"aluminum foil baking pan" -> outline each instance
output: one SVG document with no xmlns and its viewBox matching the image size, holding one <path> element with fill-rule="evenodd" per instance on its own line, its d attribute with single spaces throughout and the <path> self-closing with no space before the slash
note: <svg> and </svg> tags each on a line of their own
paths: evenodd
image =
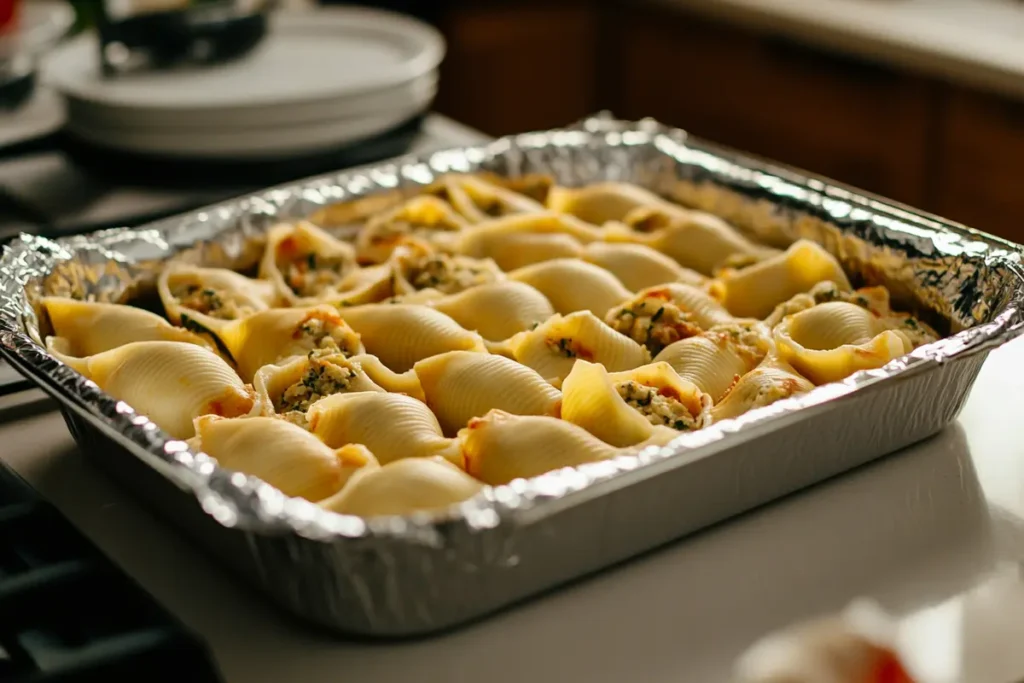
<svg viewBox="0 0 1024 683">
<path fill-rule="evenodd" d="M 1010 243 L 823 180 L 747 158 L 651 121 L 630 123 L 597 117 L 573 128 L 507 137 L 486 145 L 397 160 L 289 185 L 132 230 L 120 229 L 54 241 L 23 235 L 0 258 L 0 354 L 60 402 L 76 440 L 107 469 L 275 601 L 297 615 L 343 633 L 384 636 L 424 634 L 462 623 L 538 592 L 609 565 L 931 436 L 955 419 L 989 350 L 1021 334 L 1024 281 L 1020 251 Z M 610 179 L 634 182 L 721 215 L 765 242 L 783 245 L 801 236 L 820 242 L 840 258 L 855 280 L 890 286 L 895 298 L 950 335 L 884 367 L 680 437 L 672 446 L 497 487 L 445 514 L 364 520 L 327 513 L 304 501 L 288 499 L 260 481 L 222 470 L 53 359 L 41 347 L 33 303 L 44 292 L 120 301 L 146 292 L 158 267 L 173 256 L 208 264 L 244 267 L 253 264 L 265 229 L 281 219 L 312 215 L 334 227 L 352 205 L 337 203 L 423 185 L 444 172 L 481 170 L 513 175 L 547 171 L 569 186 Z"/>
</svg>

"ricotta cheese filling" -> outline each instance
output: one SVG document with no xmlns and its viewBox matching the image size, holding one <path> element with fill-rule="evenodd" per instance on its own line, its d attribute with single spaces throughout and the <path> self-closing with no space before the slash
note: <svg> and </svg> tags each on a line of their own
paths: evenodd
<svg viewBox="0 0 1024 683">
<path fill-rule="evenodd" d="M 625 401 L 627 405 L 647 419 L 649 423 L 655 426 L 666 426 L 680 431 L 691 430 L 697 428 L 697 422 L 686 407 L 677 397 L 631 380 L 616 384 L 616 390 L 619 396 Z"/>
<path fill-rule="evenodd" d="M 606 322 L 609 326 L 647 348 L 654 357 L 667 346 L 676 341 L 701 334 L 702 330 L 693 320 L 693 316 L 671 303 L 657 298 L 644 298 L 613 309 L 606 315 Z"/>
</svg>

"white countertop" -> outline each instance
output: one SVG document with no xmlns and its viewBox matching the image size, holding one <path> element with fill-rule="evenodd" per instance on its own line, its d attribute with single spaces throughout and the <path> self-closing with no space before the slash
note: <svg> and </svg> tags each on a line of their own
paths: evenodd
<svg viewBox="0 0 1024 683">
<path fill-rule="evenodd" d="M 870 596 L 903 620 L 939 683 L 1007 683 L 1024 678 L 1024 425 L 1024 339 L 992 353 L 957 424 L 927 442 L 624 565 L 444 636 L 401 643 L 352 643 L 310 630 L 264 604 L 259 596 L 242 587 L 179 534 L 151 516 L 80 454 L 55 412 L 0 425 L 4 457 L 118 563 L 210 643 L 228 683 L 372 681 L 460 682 L 486 680 L 490 683 L 567 681 L 668 683 L 725 681 L 735 655 L 761 634 L 809 616 L 840 609 L 857 596 Z M 0 401 L 0 422 L 9 415 Z"/>
<path fill-rule="evenodd" d="M 1024 3 L 1019 0 L 645 0 L 655 4 L 684 8 L 689 11 L 779 33 L 815 44 L 896 64 L 941 78 L 1024 98 Z"/>
</svg>

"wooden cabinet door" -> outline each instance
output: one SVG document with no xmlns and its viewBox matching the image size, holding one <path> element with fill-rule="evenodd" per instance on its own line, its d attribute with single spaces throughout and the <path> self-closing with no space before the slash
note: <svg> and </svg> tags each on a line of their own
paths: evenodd
<svg viewBox="0 0 1024 683">
<path fill-rule="evenodd" d="M 824 53 L 673 12 L 652 9 L 621 14 L 615 25 L 620 28 L 622 57 L 616 76 L 620 88 L 615 110 L 628 117 L 652 116 L 708 139 L 787 163 L 914 205 L 923 204 L 926 194 L 926 172 L 934 88 L 929 82 L 872 65 Z"/>
<path fill-rule="evenodd" d="M 997 96 L 952 87 L 945 102 L 939 138 L 940 152 L 934 202 L 938 214 L 1024 244 L 1024 103 L 1011 101 Z"/>
<path fill-rule="evenodd" d="M 479 2 L 455 7 L 447 12 L 440 25 L 448 41 L 448 53 L 442 67 L 438 110 L 464 123 L 494 135 L 523 132 L 567 125 L 594 112 L 596 104 L 598 9 L 590 4 L 575 2 L 533 2 L 487 3 Z"/>
</svg>

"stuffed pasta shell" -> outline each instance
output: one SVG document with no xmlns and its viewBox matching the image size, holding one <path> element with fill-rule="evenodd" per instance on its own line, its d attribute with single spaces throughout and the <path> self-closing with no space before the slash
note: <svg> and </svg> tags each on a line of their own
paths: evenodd
<svg viewBox="0 0 1024 683">
<path fill-rule="evenodd" d="M 473 226 L 460 236 L 456 248 L 459 253 L 478 258 L 492 258 L 502 270 L 509 271 L 532 264 L 559 258 L 574 258 L 580 255 L 583 244 L 600 240 L 604 234 L 601 229 L 564 215 L 547 213 L 506 217 Z"/>
<path fill-rule="evenodd" d="M 364 349 L 358 334 L 345 322 L 333 307 L 327 305 L 304 308 L 277 308 L 267 310 L 237 321 L 194 320 L 194 329 L 207 331 L 234 362 L 242 379 L 250 382 L 260 368 L 296 356 L 337 354 L 351 356 L 363 353 Z"/>
<path fill-rule="evenodd" d="M 173 324 L 181 324 L 181 316 L 198 314 L 217 319 L 238 319 L 266 309 L 275 301 L 277 295 L 273 284 L 267 280 L 255 280 L 226 269 L 216 268 L 204 268 L 183 264 L 172 264 L 162 271 L 157 281 L 157 290 L 166 315 Z"/>
<path fill-rule="evenodd" d="M 597 315 L 603 315 L 612 307 L 631 297 L 631 293 L 614 275 L 595 265 L 575 259 L 556 259 L 524 267 L 509 273 L 509 278 L 530 285 L 542 293 L 550 302 L 557 313 L 567 314 L 579 311 L 588 311 Z"/>
<path fill-rule="evenodd" d="M 605 322 L 614 329 L 644 346 L 654 355 L 676 341 L 697 335 L 714 326 L 733 322 L 734 318 L 713 298 L 704 291 L 685 284 L 674 283 L 649 288 L 640 292 L 634 297 L 609 311 L 605 317 Z"/>
<path fill-rule="evenodd" d="M 449 204 L 436 196 L 423 195 L 414 197 L 392 210 L 370 219 L 360 231 L 355 243 L 359 262 L 366 264 L 378 264 L 387 261 L 400 241 L 409 237 L 417 238 L 443 250 L 450 250 L 459 235 L 468 225 L 467 220 L 456 212 Z"/>
<path fill-rule="evenodd" d="M 854 304 L 869 311 L 880 319 L 885 328 L 899 330 L 911 341 L 915 348 L 939 339 L 939 335 L 928 325 L 912 315 L 894 311 L 891 306 L 889 290 L 882 286 L 865 287 L 852 291 L 844 291 L 830 280 L 816 284 L 809 292 L 797 295 L 777 306 L 765 321 L 773 329 L 785 318 L 823 303 L 838 301 Z"/>
<path fill-rule="evenodd" d="M 711 285 L 711 292 L 733 314 L 740 317 L 753 317 L 764 319 L 772 313 L 776 306 L 798 294 L 806 292 L 822 281 L 832 281 L 842 292 L 849 292 L 852 288 L 839 262 L 822 247 L 808 240 L 799 240 L 782 253 L 754 265 L 722 273 Z"/>
<path fill-rule="evenodd" d="M 174 341 L 209 346 L 206 341 L 193 333 L 175 327 L 156 314 L 131 306 L 107 303 L 88 302 L 62 297 L 45 297 L 39 303 L 58 341 L 55 345 L 67 355 L 79 357 L 89 356 L 116 348 L 130 342 L 145 341 Z"/>
<path fill-rule="evenodd" d="M 531 368 L 555 386 L 560 386 L 578 358 L 601 364 L 611 372 L 631 369 L 650 362 L 650 354 L 645 348 L 629 338 L 613 330 L 587 310 L 564 316 L 556 315 L 535 329 L 518 334 L 509 340 L 504 351 L 515 360 Z"/>
<path fill-rule="evenodd" d="M 422 387 L 426 404 L 432 409 L 445 433 L 453 435 L 473 418 L 481 416 L 494 408 L 521 415 L 557 415 L 562 394 L 532 369 L 502 356 L 459 351 L 453 351 L 420 361 L 413 367 Z"/>
<path fill-rule="evenodd" d="M 716 402 L 722 399 L 739 378 L 758 365 L 772 349 L 771 333 L 760 322 L 748 323 L 732 323 L 714 327 L 700 335 L 675 342 L 666 347 L 654 358 L 655 362 L 666 362 L 683 378 L 693 383 Z"/>
<path fill-rule="evenodd" d="M 774 251 L 753 243 L 724 221 L 710 214 L 673 207 L 669 209 L 638 209 L 624 219 L 625 225 L 613 225 L 608 228 L 606 240 L 613 242 L 631 242 L 645 245 L 669 256 L 682 266 L 710 276 L 718 267 L 737 257 L 755 261 Z"/>
<path fill-rule="evenodd" d="M 737 417 L 751 410 L 770 405 L 780 400 L 806 393 L 813 389 L 814 385 L 798 373 L 787 363 L 776 356 L 771 354 L 762 363 L 741 377 L 724 398 L 711 409 L 711 416 L 714 422 Z"/>
<path fill-rule="evenodd" d="M 658 209 L 686 211 L 653 193 L 634 184 L 615 182 L 604 182 L 577 188 L 555 187 L 548 193 L 547 207 L 553 211 L 567 213 L 587 222 L 600 225 L 610 221 L 621 221 L 632 212 L 638 209 Z"/>
<path fill-rule="evenodd" d="M 427 458 L 408 458 L 389 463 L 379 468 L 364 468 L 356 473 L 339 493 L 320 503 L 321 507 L 338 513 L 367 517 L 407 514 L 442 510 L 472 498 L 484 489 L 483 484 L 443 458 L 431 457 Z"/>
<path fill-rule="evenodd" d="M 442 253 L 423 242 L 409 239 L 395 249 L 390 261 L 394 294 L 400 296 L 423 291 L 430 291 L 442 295 L 453 294 L 504 279 L 504 274 L 493 260 Z"/>
<path fill-rule="evenodd" d="M 669 428 L 678 431 L 688 431 L 702 428 L 707 422 L 712 400 L 692 382 L 682 379 L 669 364 L 663 362 L 646 365 L 625 372 L 609 373 L 600 365 L 579 359 L 563 383 L 562 418 L 585 429 L 605 442 L 618 447 L 631 446 L 653 438 L 657 429 Z"/>
<path fill-rule="evenodd" d="M 360 335 L 368 353 L 378 357 L 388 368 L 399 373 L 410 370 L 417 361 L 448 351 L 459 350 L 486 352 L 481 336 L 462 328 L 448 316 L 427 306 L 410 304 L 394 304 L 392 305 L 368 306 L 345 309 L 345 320 Z"/>
<path fill-rule="evenodd" d="M 779 354 L 800 373 L 816 384 L 839 381 L 860 370 L 878 368 L 914 349 L 913 343 L 902 331 L 887 329 L 885 321 L 866 309 L 848 302 L 830 302 L 821 304 L 787 317 L 775 328 L 774 335 Z"/>
<path fill-rule="evenodd" d="M 481 171 L 474 174 L 480 179 L 494 185 L 527 197 L 546 207 L 546 202 L 551 190 L 555 185 L 555 180 L 553 176 L 547 173 L 530 173 L 514 176 L 505 176 L 487 171 Z"/>
<path fill-rule="evenodd" d="M 351 358 L 352 362 L 358 365 L 370 380 L 388 392 L 405 394 L 419 400 L 424 400 L 422 388 L 416 375 L 412 368 L 403 372 L 396 372 L 387 367 L 378 357 L 370 354 L 362 354 Z"/>
<path fill-rule="evenodd" d="M 508 215 L 543 212 L 546 208 L 534 199 L 471 175 L 451 175 L 444 178 L 432 188 L 432 193 L 445 200 L 468 221 L 476 223 Z"/>
<path fill-rule="evenodd" d="M 478 332 L 484 339 L 494 341 L 505 340 L 519 332 L 527 330 L 551 317 L 555 312 L 551 304 L 543 294 L 526 283 L 510 280 L 505 280 L 479 286 L 429 303 L 431 307 L 450 317 L 463 328 Z"/>
<path fill-rule="evenodd" d="M 336 447 L 354 443 L 363 444 L 384 464 L 403 458 L 441 456 L 456 460 L 457 447 L 452 440 L 444 437 L 437 418 L 424 403 L 406 395 L 376 392 L 361 392 L 333 395 L 322 399 L 313 404 L 307 412 L 308 429 L 329 446 Z"/>
<path fill-rule="evenodd" d="M 697 272 L 681 266 L 672 258 L 645 245 L 629 243 L 593 242 L 584 247 L 581 255 L 583 259 L 608 271 L 618 278 L 629 289 L 635 291 L 663 284 L 679 282 L 698 287 L 703 286 L 708 279 Z"/>
<path fill-rule="evenodd" d="M 254 383 L 257 399 L 256 413 L 265 416 L 279 415 L 290 421 L 305 426 L 305 413 L 312 404 L 324 397 L 336 394 L 364 391 L 386 391 L 370 378 L 358 362 L 340 355 L 296 357 L 280 365 L 266 365 L 255 374 Z"/>
<path fill-rule="evenodd" d="M 557 469 L 610 459 L 620 455 L 619 450 L 595 437 L 584 429 L 566 421 L 544 416 L 517 416 L 498 410 L 493 410 L 480 418 L 475 418 L 457 435 L 465 471 L 477 479 L 491 485 L 505 484 L 517 478 L 530 478 Z"/>
<path fill-rule="evenodd" d="M 357 267 L 354 248 L 348 244 L 333 237 L 310 222 L 303 221 L 293 224 L 284 224 L 276 226 L 268 232 L 267 245 L 260 266 L 260 277 L 274 283 L 280 302 L 293 306 L 308 305 L 338 292 L 345 278 L 355 271 Z"/>
<path fill-rule="evenodd" d="M 305 430 L 286 421 L 267 417 L 251 417 L 230 419 L 214 416 L 205 416 L 195 419 L 195 431 L 199 448 L 208 455 L 216 459 L 220 466 L 256 477 L 278 489 L 287 496 L 304 498 L 312 502 L 319 502 L 339 492 L 356 472 L 363 469 L 375 469 L 379 466 L 372 454 L 365 448 L 358 446 L 348 446 L 334 450 Z"/>
<path fill-rule="evenodd" d="M 174 438 L 187 439 L 194 435 L 193 419 L 205 415 L 233 417 L 249 414 L 255 404 L 252 389 L 245 385 L 227 363 L 211 351 L 195 344 L 167 341 L 145 341 L 131 343 L 85 358 L 70 358 L 51 346 L 50 352 L 99 386 L 103 391 L 128 404 L 147 417 Z"/>
<path fill-rule="evenodd" d="M 816 284 L 808 291 L 795 295 L 789 299 L 777 305 L 769 315 L 764 320 L 765 324 L 772 328 L 779 324 L 784 318 L 822 303 L 833 301 L 843 301 L 854 302 L 855 298 L 859 305 L 873 311 L 878 312 L 875 304 L 879 303 L 876 295 L 879 291 L 884 292 L 884 299 L 883 308 L 888 306 L 888 292 L 883 288 L 865 288 L 854 292 L 844 291 L 835 283 L 831 281 L 823 281 Z"/>
</svg>

